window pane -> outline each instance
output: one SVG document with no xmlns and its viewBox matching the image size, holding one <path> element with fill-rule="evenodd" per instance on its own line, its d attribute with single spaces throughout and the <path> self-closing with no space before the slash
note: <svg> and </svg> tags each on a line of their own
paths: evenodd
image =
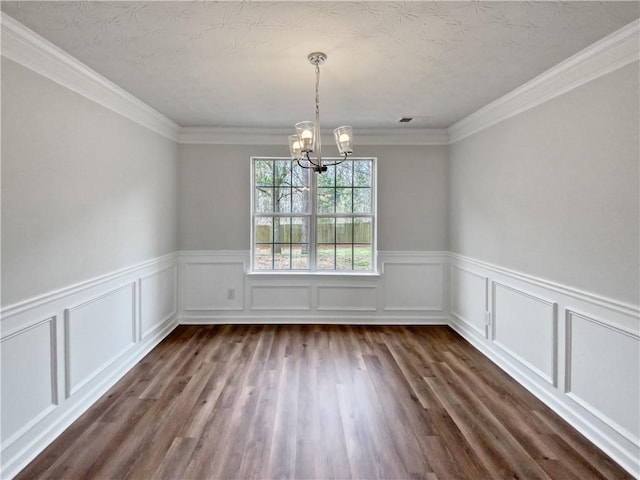
<svg viewBox="0 0 640 480">
<path fill-rule="evenodd" d="M 353 226 L 354 235 L 353 240 L 354 243 L 367 243 L 371 244 L 373 239 L 372 236 L 372 218 L 355 218 Z"/>
<path fill-rule="evenodd" d="M 259 270 L 270 270 L 273 268 L 272 245 L 256 245 L 254 253 L 254 269 Z"/>
<path fill-rule="evenodd" d="M 353 265 L 353 251 L 352 244 L 351 243 L 347 244 L 336 244 L 336 270 L 351 270 Z"/>
<path fill-rule="evenodd" d="M 356 244 L 354 247 L 354 270 L 373 270 L 372 259 L 372 248 L 371 244 L 364 245 L 360 245 Z"/>
<path fill-rule="evenodd" d="M 291 239 L 292 243 L 301 243 L 308 244 L 310 240 L 309 235 L 310 234 L 309 227 L 309 218 L 305 217 L 293 217 L 291 221 L 291 225 L 292 233 Z"/>
<path fill-rule="evenodd" d="M 269 187 L 256 187 L 255 200 L 255 204 L 254 208 L 256 213 L 271 213 L 273 210 L 273 189 Z"/>
<path fill-rule="evenodd" d="M 308 270 L 310 266 L 309 248 L 309 244 L 293 244 L 291 247 L 292 254 L 291 257 L 291 268 L 299 270 Z"/>
<path fill-rule="evenodd" d="M 318 245 L 317 250 L 316 256 L 317 268 L 319 270 L 335 270 L 335 245 Z"/>
<path fill-rule="evenodd" d="M 300 188 L 305 187 L 308 189 L 310 184 L 310 170 L 303 168 L 296 163 L 298 162 L 291 162 L 292 174 L 292 186 Z"/>
<path fill-rule="evenodd" d="M 254 164 L 255 186 L 273 186 L 273 161 L 267 160 L 256 160 Z"/>
<path fill-rule="evenodd" d="M 353 239 L 352 235 L 353 231 L 352 218 L 336 218 L 336 243 L 352 243 Z"/>
<path fill-rule="evenodd" d="M 372 185 L 371 178 L 372 180 L 372 163 L 369 159 L 365 161 L 354 161 L 354 178 L 353 185 L 359 187 L 371 187 Z"/>
<path fill-rule="evenodd" d="M 273 222 L 272 218 L 259 217 L 255 219 L 255 223 L 254 240 L 257 243 L 272 243 L 273 239 L 272 235 L 273 229 Z"/>
<path fill-rule="evenodd" d="M 352 199 L 353 188 L 336 188 L 336 198 L 335 213 L 352 213 L 353 210 Z"/>
<path fill-rule="evenodd" d="M 335 193 L 335 188 L 324 188 L 320 187 L 322 188 L 318 188 L 317 203 L 317 209 L 318 213 L 335 213 L 335 201 L 334 197 Z"/>
<path fill-rule="evenodd" d="M 352 186 L 353 162 L 351 161 L 346 161 L 336 166 L 336 186 Z"/>
<path fill-rule="evenodd" d="M 291 160 L 276 160 L 275 163 L 275 167 L 274 182 L 275 186 L 285 185 L 290 187 L 291 183 Z"/>
<path fill-rule="evenodd" d="M 317 221 L 317 243 L 321 244 L 326 243 L 335 244 L 335 237 L 336 233 L 335 228 L 335 219 L 331 218 L 319 218 Z"/>
<path fill-rule="evenodd" d="M 301 187 L 296 187 L 293 191 L 292 195 L 291 204 L 291 213 L 309 213 L 310 205 L 310 192 L 309 188 Z"/>
<path fill-rule="evenodd" d="M 274 243 L 291 243 L 291 232 L 290 225 L 291 219 L 287 217 L 275 217 L 273 220 L 273 233 Z"/>
<path fill-rule="evenodd" d="M 353 211 L 355 213 L 372 213 L 371 196 L 371 190 L 368 188 L 354 188 Z"/>
<path fill-rule="evenodd" d="M 317 175 L 317 183 L 319 187 L 331 187 L 335 186 L 335 166 L 328 166 L 327 171 Z"/>
<path fill-rule="evenodd" d="M 274 259 L 274 270 L 286 270 L 290 269 L 290 244 L 283 244 L 277 243 L 273 245 Z"/>
<path fill-rule="evenodd" d="M 275 212 L 286 213 L 291 213 L 291 188 L 287 186 L 282 186 L 274 188 L 276 203 L 276 208 Z"/>
</svg>

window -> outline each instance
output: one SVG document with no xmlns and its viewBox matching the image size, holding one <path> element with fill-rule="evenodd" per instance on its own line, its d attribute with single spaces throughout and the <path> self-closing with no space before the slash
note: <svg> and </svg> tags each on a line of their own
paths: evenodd
<svg viewBox="0 0 640 480">
<path fill-rule="evenodd" d="M 340 271 L 373 272 L 375 268 L 375 158 L 361 158 L 349 159 L 335 166 L 329 166 L 327 172 L 317 173 L 303 168 L 289 159 L 273 158 L 252 158 L 252 271 Z"/>
</svg>

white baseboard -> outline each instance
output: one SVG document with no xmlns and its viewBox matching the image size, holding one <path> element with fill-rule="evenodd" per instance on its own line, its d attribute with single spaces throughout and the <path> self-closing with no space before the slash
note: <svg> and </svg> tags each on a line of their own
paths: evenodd
<svg viewBox="0 0 640 480">
<path fill-rule="evenodd" d="M 328 324 L 327 325 L 449 325 L 449 318 L 445 316 L 423 317 L 406 316 L 385 317 L 361 316 L 352 316 L 346 315 L 337 317 L 321 316 L 306 316 L 302 315 L 296 316 L 281 315 L 277 316 L 270 314 L 268 315 L 263 315 L 258 318 L 255 316 L 206 316 L 200 317 L 190 316 L 180 317 L 180 324 L 189 325 L 196 325 L 209 324 L 213 325 L 224 324 L 276 324 L 299 325 Z"/>
</svg>

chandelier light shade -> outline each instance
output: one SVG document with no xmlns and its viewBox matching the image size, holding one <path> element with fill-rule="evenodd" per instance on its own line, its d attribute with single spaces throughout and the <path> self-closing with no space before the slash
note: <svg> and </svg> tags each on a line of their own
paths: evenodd
<svg viewBox="0 0 640 480">
<path fill-rule="evenodd" d="M 296 134 L 289 136 L 289 146 L 292 160 L 296 161 L 301 167 L 311 169 L 318 173 L 326 171 L 328 166 L 339 164 L 352 154 L 353 131 L 351 126 L 342 126 L 334 129 L 334 135 L 337 146 L 342 159 L 328 163 L 322 161 L 319 107 L 319 89 L 320 65 L 326 61 L 327 55 L 321 52 L 314 52 L 308 55 L 309 62 L 315 66 L 316 79 L 315 90 L 315 122 L 309 121 L 298 122 L 295 126 Z M 311 156 L 312 152 L 316 155 Z"/>
</svg>

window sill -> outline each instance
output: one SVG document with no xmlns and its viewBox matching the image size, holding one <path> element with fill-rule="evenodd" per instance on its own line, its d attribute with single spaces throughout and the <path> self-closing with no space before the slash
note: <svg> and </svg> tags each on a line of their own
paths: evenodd
<svg viewBox="0 0 640 480">
<path fill-rule="evenodd" d="M 381 277 L 381 272 L 369 272 L 347 271 L 296 271 L 284 270 L 280 271 L 272 270 L 262 270 L 260 271 L 251 271 L 247 272 L 247 276 L 254 276 L 258 277 L 263 276 L 302 276 L 325 277 Z"/>
</svg>

